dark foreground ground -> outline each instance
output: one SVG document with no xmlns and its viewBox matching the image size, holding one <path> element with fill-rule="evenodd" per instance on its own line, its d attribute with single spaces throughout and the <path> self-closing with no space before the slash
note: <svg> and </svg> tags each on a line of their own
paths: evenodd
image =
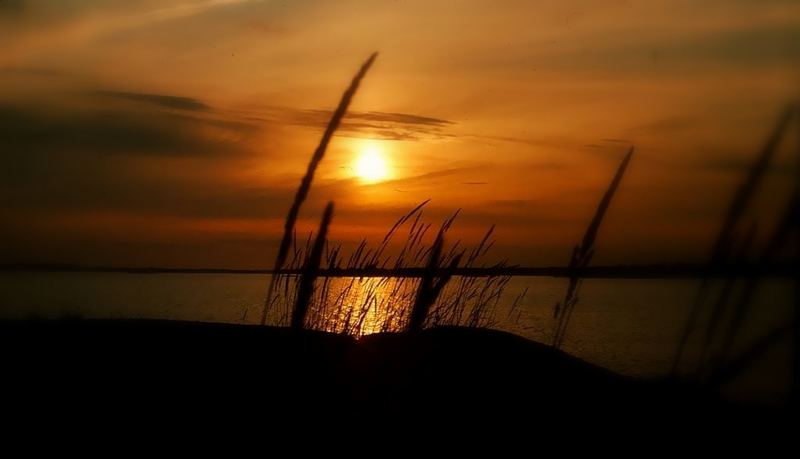
<svg viewBox="0 0 800 459">
<path fill-rule="evenodd" d="M 793 409 L 742 407 L 723 402 L 702 388 L 666 381 L 644 381 L 621 376 L 542 345 L 508 333 L 481 329 L 437 328 L 414 334 L 378 334 L 355 340 L 349 337 L 308 331 L 298 333 L 281 328 L 169 321 L 131 320 L 65 320 L 57 321 L 0 321 L 0 348 L 6 413 L 10 407 L 31 416 L 46 417 L 44 413 L 99 413 L 100 419 L 114 419 L 128 412 L 170 414 L 178 419 L 212 417 L 216 420 L 275 417 L 282 413 L 301 413 L 308 418 L 343 415 L 379 420 L 382 415 L 436 425 L 448 421 L 476 425 L 547 423 L 561 425 L 565 428 L 645 428 L 666 425 L 689 431 L 711 425 L 782 424 Z"/>
</svg>

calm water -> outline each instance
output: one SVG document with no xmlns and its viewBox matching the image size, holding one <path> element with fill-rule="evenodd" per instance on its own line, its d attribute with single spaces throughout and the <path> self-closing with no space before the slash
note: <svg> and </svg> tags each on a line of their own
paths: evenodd
<svg viewBox="0 0 800 459">
<path fill-rule="evenodd" d="M 0 273 L 0 316 L 6 318 L 80 316 L 90 318 L 153 318 L 257 323 L 268 278 L 262 275 L 214 274 L 41 273 Z M 699 283 L 694 280 L 642 280 L 593 279 L 585 281 L 564 345 L 564 350 L 586 360 L 625 374 L 641 376 L 661 375 L 668 371 L 680 332 Z M 554 323 L 552 308 L 555 302 L 563 299 L 567 280 L 547 277 L 521 277 L 511 280 L 498 306 L 496 326 L 541 342 L 549 342 Z M 761 284 L 755 308 L 747 318 L 747 327 L 741 335 L 739 346 L 779 324 L 791 319 L 791 283 L 770 280 Z M 772 400 L 783 395 L 788 388 L 790 361 L 790 342 L 784 344 L 756 365 L 740 384 L 730 390 Z M 529 291 L 520 304 L 519 321 L 507 318 L 512 300 L 526 287 Z"/>
</svg>

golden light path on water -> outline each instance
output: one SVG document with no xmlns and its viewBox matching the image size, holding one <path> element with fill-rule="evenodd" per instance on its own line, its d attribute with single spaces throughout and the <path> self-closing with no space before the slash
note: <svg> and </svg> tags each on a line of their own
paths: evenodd
<svg viewBox="0 0 800 459">
<path fill-rule="evenodd" d="M 324 278 L 317 281 L 312 305 L 305 321 L 308 328 L 337 333 L 343 333 L 358 337 L 373 333 L 402 331 L 406 329 L 409 317 L 417 296 L 419 279 L 399 277 L 376 277 L 354 278 Z M 498 308 L 505 302 L 516 303 L 513 298 L 504 298 L 503 293 L 509 279 L 505 276 L 475 277 L 464 277 L 456 276 L 446 285 L 426 314 L 426 326 L 443 325 L 459 325 L 488 327 L 495 326 Z M 514 311 L 506 311 L 507 316 Z"/>
<path fill-rule="evenodd" d="M 332 278 L 319 281 L 315 293 L 314 303 L 315 307 L 307 321 L 312 328 L 341 333 L 346 333 L 357 337 L 375 333 L 397 331 L 402 329 L 414 299 L 418 280 L 407 278 L 389 278 L 370 277 L 366 278 Z"/>
</svg>

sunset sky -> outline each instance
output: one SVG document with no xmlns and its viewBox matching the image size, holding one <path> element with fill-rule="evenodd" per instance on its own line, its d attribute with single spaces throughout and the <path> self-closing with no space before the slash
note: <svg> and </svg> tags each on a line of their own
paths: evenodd
<svg viewBox="0 0 800 459">
<path fill-rule="evenodd" d="M 633 144 L 637 150 L 598 237 L 595 264 L 697 261 L 706 257 L 725 204 L 783 108 L 800 96 L 800 2 L 788 0 L 402 1 L 138 0 L 0 0 L 0 263 L 72 263 L 84 265 L 261 268 L 272 265 L 286 210 L 329 116 L 359 65 L 374 51 L 380 52 L 323 162 L 301 216 L 300 233 L 314 228 L 328 199 L 337 202 L 330 238 L 350 244 L 365 237 L 377 241 L 398 217 L 429 197 L 425 218 L 436 223 L 460 207 L 462 212 L 449 237 L 476 241 L 491 224 L 497 224 L 495 257 L 526 265 L 566 264 L 625 151 Z M 792 182 L 797 140 L 795 133 L 784 142 L 753 215 L 766 230 L 770 216 L 782 208 Z M 355 176 L 357 158 L 369 150 L 386 160 L 386 178 L 370 183 Z"/>
</svg>

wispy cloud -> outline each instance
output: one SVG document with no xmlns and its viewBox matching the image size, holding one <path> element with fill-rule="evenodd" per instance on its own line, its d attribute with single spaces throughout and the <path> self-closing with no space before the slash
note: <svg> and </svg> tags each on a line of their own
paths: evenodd
<svg viewBox="0 0 800 459">
<path fill-rule="evenodd" d="M 449 138 L 453 136 L 447 129 L 457 124 L 453 121 L 415 114 L 372 111 L 367 112 L 351 111 L 345 116 L 339 129 L 340 136 L 351 137 L 367 137 L 388 140 L 417 140 Z M 301 110 L 284 107 L 273 107 L 262 110 L 254 118 L 264 121 L 323 129 L 330 117 L 330 111 L 317 109 Z"/>
<path fill-rule="evenodd" d="M 13 0 L 6 6 L 0 1 L 0 20 L 4 12 L 10 21 L 14 21 L 18 24 L 11 23 L 10 32 L 16 34 L 15 41 L 6 48 L 5 57 L 12 60 L 25 53 L 51 48 L 55 45 L 62 47 L 72 43 L 82 42 L 113 33 L 145 27 L 152 24 L 194 16 L 216 8 L 252 2 L 254 0 L 213 0 L 166 2 L 154 7 L 152 3 L 146 3 L 144 8 L 129 3 L 127 8 L 119 8 L 119 5 L 98 2 L 76 3 L 71 2 L 57 7 L 41 5 L 36 2 Z M 22 28 L 27 24 L 31 24 L 30 28 Z M 0 30 L 0 37 L 4 36 Z"/>
<path fill-rule="evenodd" d="M 135 155 L 178 156 L 230 155 L 247 151 L 247 146 L 238 140 L 257 130 L 255 126 L 240 122 L 181 115 L 164 109 L 182 109 L 191 112 L 203 111 L 208 107 L 192 99 L 170 96 L 124 93 L 116 97 L 124 104 L 94 108 L 64 103 L 34 104 L 0 104 L 0 143 L 6 151 L 6 160 L 23 159 L 33 154 L 60 154 L 68 151 L 80 155 Z M 147 104 L 142 107 L 131 106 L 141 101 Z M 228 135 L 219 135 L 220 130 Z"/>
<path fill-rule="evenodd" d="M 102 90 L 93 92 L 95 95 L 132 101 L 152 104 L 164 108 L 194 111 L 206 111 L 211 107 L 195 98 L 170 95 L 154 94 L 127 92 Z"/>
</svg>

